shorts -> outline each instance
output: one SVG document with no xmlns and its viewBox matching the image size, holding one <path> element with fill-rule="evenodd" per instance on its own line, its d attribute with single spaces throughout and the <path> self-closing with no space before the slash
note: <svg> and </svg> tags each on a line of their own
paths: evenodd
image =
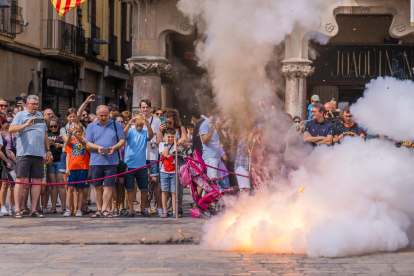
<svg viewBox="0 0 414 276">
<path fill-rule="evenodd" d="M 224 189 L 228 189 L 230 188 L 230 184 L 229 177 L 228 175 L 226 176 L 225 177 L 224 175 L 223 180 L 217 182 L 217 184 L 220 188 L 224 190 Z"/>
<path fill-rule="evenodd" d="M 113 176 L 117 174 L 117 165 L 90 165 L 91 178 L 94 179 L 102 178 L 104 177 Z M 106 180 L 93 181 L 93 187 L 98 187 L 103 185 L 106 187 L 114 187 L 115 185 L 115 177 L 110 177 L 112 178 L 104 179 Z"/>
<path fill-rule="evenodd" d="M 220 168 L 221 166 L 221 160 L 219 159 L 213 158 L 209 158 L 205 160 L 204 159 L 205 164 L 216 168 Z M 213 178 L 219 178 L 220 176 L 220 171 L 217 170 L 209 167 L 207 167 L 207 175 L 210 179 Z"/>
<path fill-rule="evenodd" d="M 48 174 L 51 173 L 61 173 L 60 170 L 60 162 L 53 162 L 51 166 L 47 168 L 47 172 Z"/>
<path fill-rule="evenodd" d="M 72 170 L 71 169 L 70 174 L 68 177 L 68 186 L 79 188 L 89 188 L 89 183 L 87 182 L 75 184 L 70 184 L 71 182 L 75 182 L 87 180 L 89 179 L 88 174 L 88 170 L 84 169 L 86 170 Z"/>
<path fill-rule="evenodd" d="M 160 173 L 159 165 L 160 164 L 156 163 L 148 167 L 150 174 L 151 177 L 158 177 Z M 147 160 L 147 165 L 151 163 L 158 161 L 156 160 Z"/>
<path fill-rule="evenodd" d="M 63 152 L 62 151 L 60 163 L 60 167 L 59 169 L 61 173 L 66 173 L 66 159 L 67 153 Z"/>
<path fill-rule="evenodd" d="M 236 176 L 237 178 L 238 185 L 240 190 L 246 189 L 250 189 L 251 187 L 250 182 L 250 178 L 245 177 L 241 176 Z M 235 173 L 238 174 L 243 175 L 250 176 L 246 169 L 244 169 L 244 168 L 240 166 L 236 168 Z"/>
<path fill-rule="evenodd" d="M 163 192 L 167 191 L 173 193 L 175 193 L 175 173 L 167 173 L 161 172 L 161 189 Z"/>
<path fill-rule="evenodd" d="M 44 166 L 43 157 L 28 155 L 26 156 L 18 156 L 17 159 L 17 177 L 20 178 L 24 178 L 28 177 L 28 173 L 30 172 L 30 177 L 34 179 L 42 179 L 44 176 Z"/>
<path fill-rule="evenodd" d="M 132 172 L 125 175 L 124 180 L 125 178 L 125 187 L 126 191 L 133 191 L 135 187 L 135 180 L 136 180 L 139 190 L 142 191 L 148 190 L 148 172 L 146 168 L 144 168 Z M 133 169 L 128 169 L 131 170 Z"/>
</svg>

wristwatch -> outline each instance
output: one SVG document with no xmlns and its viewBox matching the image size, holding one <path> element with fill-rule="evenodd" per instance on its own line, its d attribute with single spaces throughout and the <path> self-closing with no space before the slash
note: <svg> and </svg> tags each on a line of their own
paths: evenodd
<svg viewBox="0 0 414 276">
<path fill-rule="evenodd" d="M 169 145 L 165 143 L 165 144 L 163 145 L 168 147 Z"/>
</svg>

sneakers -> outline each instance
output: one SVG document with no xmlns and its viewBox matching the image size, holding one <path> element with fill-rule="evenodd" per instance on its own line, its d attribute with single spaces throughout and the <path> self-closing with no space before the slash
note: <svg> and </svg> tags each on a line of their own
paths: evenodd
<svg viewBox="0 0 414 276">
<path fill-rule="evenodd" d="M 12 216 L 13 214 L 11 207 L 8 212 L 9 216 Z"/>
<path fill-rule="evenodd" d="M 127 213 L 126 217 L 134 217 L 134 213 L 135 212 L 131 211 Z"/>
<path fill-rule="evenodd" d="M 141 211 L 141 216 L 146 217 L 150 217 L 150 215 L 147 208 L 145 208 L 145 209 Z"/>
<path fill-rule="evenodd" d="M 71 212 L 68 208 L 68 210 L 66 210 L 63 216 L 66 217 L 70 217 L 71 216 Z"/>
<path fill-rule="evenodd" d="M 14 204 L 11 208 L 11 212 L 14 213 L 15 213 L 15 208 Z"/>
<path fill-rule="evenodd" d="M 83 216 L 83 212 L 81 210 L 77 210 L 76 215 L 75 213 L 75 217 L 82 217 Z"/>
<path fill-rule="evenodd" d="M 1 212 L 4 213 L 5 216 L 8 216 L 9 214 L 9 213 L 5 206 L 1 206 Z"/>
<path fill-rule="evenodd" d="M 157 211 L 157 212 L 160 217 L 163 213 L 163 209 L 159 207 L 158 206 Z"/>
<path fill-rule="evenodd" d="M 4 216 L 5 214 L 6 213 L 0 212 L 0 217 Z"/>
</svg>

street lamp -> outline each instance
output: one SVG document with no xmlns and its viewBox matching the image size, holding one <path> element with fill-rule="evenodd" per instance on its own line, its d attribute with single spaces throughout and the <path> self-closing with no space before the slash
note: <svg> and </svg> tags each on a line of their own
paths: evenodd
<svg viewBox="0 0 414 276">
<path fill-rule="evenodd" d="M 9 3 L 5 1 L 0 1 L 0 9 L 5 8 L 10 8 L 11 7 Z"/>
</svg>

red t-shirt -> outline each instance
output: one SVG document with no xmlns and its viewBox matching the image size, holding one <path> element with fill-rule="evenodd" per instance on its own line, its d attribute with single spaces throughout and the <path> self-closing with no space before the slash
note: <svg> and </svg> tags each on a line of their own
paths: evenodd
<svg viewBox="0 0 414 276">
<path fill-rule="evenodd" d="M 69 154 L 70 156 L 69 166 L 69 170 L 89 170 L 89 167 L 90 159 L 88 151 L 83 148 L 81 143 L 76 139 L 71 141 L 71 144 L 67 144 L 64 152 Z"/>
</svg>

